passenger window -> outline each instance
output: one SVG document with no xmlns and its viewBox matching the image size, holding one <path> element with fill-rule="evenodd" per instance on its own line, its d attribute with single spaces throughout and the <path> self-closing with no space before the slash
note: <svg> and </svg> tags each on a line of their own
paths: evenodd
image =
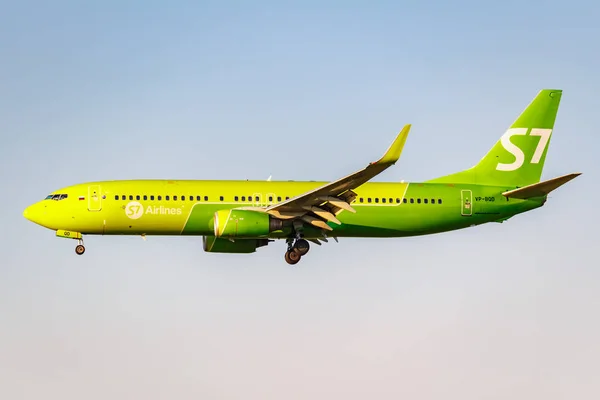
<svg viewBox="0 0 600 400">
<path fill-rule="evenodd" d="M 129 200 L 133 200 L 133 195 L 129 195 Z"/>
<path fill-rule="evenodd" d="M 379 198 L 375 198 L 375 203 L 379 203 Z"/>
<path fill-rule="evenodd" d="M 363 200 L 362 196 L 360 199 L 359 197 L 359 202 L 362 203 L 363 203 L 364 198 Z"/>
<path fill-rule="evenodd" d="M 421 203 L 421 199 L 419 197 L 417 200 L 418 205 L 419 204 Z"/>
<path fill-rule="evenodd" d="M 224 197 L 222 196 L 220 196 L 220 201 L 223 201 L 224 199 Z"/>
<path fill-rule="evenodd" d="M 405 198 L 403 198 L 403 203 L 407 203 L 407 199 Z"/>
<path fill-rule="evenodd" d="M 435 204 L 435 199 L 431 199 L 431 204 Z"/>
<path fill-rule="evenodd" d="M 152 202 L 155 198 L 155 196 L 153 195 L 152 196 L 151 194 L 150 199 Z"/>
<path fill-rule="evenodd" d="M 393 203 L 393 198 L 389 198 L 389 203 Z M 399 202 L 399 199 L 397 199 L 398 201 L 396 202 Z"/>
<path fill-rule="evenodd" d="M 168 195 L 166 195 L 165 198 L 166 201 L 169 201 L 170 200 L 170 196 Z"/>
<path fill-rule="evenodd" d="M 412 204 L 414 204 L 414 200 L 412 197 L 410 200 L 411 205 Z"/>
<path fill-rule="evenodd" d="M 278 202 L 281 202 L 281 196 L 278 196 L 277 199 Z"/>
<path fill-rule="evenodd" d="M 289 200 L 289 196 L 286 196 L 286 200 Z"/>
<path fill-rule="evenodd" d="M 271 196 L 270 195 L 268 199 L 270 199 L 267 201 L 272 202 L 273 201 L 273 197 Z"/>
<path fill-rule="evenodd" d="M 238 196 L 235 196 L 234 198 L 234 202 L 235 200 L 237 203 L 238 199 Z"/>
<path fill-rule="evenodd" d="M 382 198 L 382 203 L 386 203 L 386 198 Z"/>
<path fill-rule="evenodd" d="M 143 201 L 144 199 L 146 202 L 147 198 L 147 195 L 144 195 L 143 197 Z"/>
<path fill-rule="evenodd" d="M 140 195 L 136 195 L 136 200 L 140 200 L 141 199 Z"/>
<path fill-rule="evenodd" d="M 161 201 L 162 200 L 162 196 L 160 195 L 158 195 L 157 198 L 158 201 Z"/>
<path fill-rule="evenodd" d="M 425 204 L 428 204 L 428 199 L 425 198 L 424 201 Z"/>
<path fill-rule="evenodd" d="M 367 198 L 367 202 L 370 203 L 371 203 L 371 198 Z"/>
<path fill-rule="evenodd" d="M 208 201 L 209 200 L 208 196 L 204 196 L 204 201 Z"/>
<path fill-rule="evenodd" d="M 181 198 L 182 201 L 185 201 L 185 195 L 182 195 Z"/>
<path fill-rule="evenodd" d="M 255 196 L 255 202 L 258 202 L 259 200 L 259 196 Z"/>
<path fill-rule="evenodd" d="M 245 196 L 242 196 L 241 199 L 244 203 L 246 200 Z"/>
<path fill-rule="evenodd" d="M 121 200 L 126 200 L 126 196 L 124 195 L 122 195 L 121 198 Z"/>
<path fill-rule="evenodd" d="M 119 200 L 119 195 L 115 195 L 115 200 Z"/>
<path fill-rule="evenodd" d="M 438 204 L 442 204 L 442 199 L 438 199 Z"/>
</svg>

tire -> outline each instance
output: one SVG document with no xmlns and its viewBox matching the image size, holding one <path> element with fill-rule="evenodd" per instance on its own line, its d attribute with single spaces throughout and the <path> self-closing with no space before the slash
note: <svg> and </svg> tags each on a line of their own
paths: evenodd
<svg viewBox="0 0 600 400">
<path fill-rule="evenodd" d="M 297 252 L 294 250 L 290 251 L 287 251 L 285 254 L 285 259 L 288 264 L 293 265 L 297 264 L 300 260 L 301 259 L 301 255 Z"/>
<path fill-rule="evenodd" d="M 310 246 L 308 241 L 304 239 L 298 239 L 294 245 L 294 249 L 301 255 L 299 256 L 304 256 L 310 250 Z"/>
</svg>

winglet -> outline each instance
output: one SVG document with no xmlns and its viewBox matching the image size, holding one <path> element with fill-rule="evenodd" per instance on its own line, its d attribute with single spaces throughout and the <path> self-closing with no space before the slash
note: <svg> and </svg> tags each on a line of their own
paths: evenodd
<svg viewBox="0 0 600 400">
<path fill-rule="evenodd" d="M 383 156 L 382 158 L 375 162 L 370 163 L 372 164 L 386 164 L 391 165 L 398 161 L 406 141 L 409 132 L 412 124 L 407 124 L 400 132 L 394 141 Z"/>
</svg>

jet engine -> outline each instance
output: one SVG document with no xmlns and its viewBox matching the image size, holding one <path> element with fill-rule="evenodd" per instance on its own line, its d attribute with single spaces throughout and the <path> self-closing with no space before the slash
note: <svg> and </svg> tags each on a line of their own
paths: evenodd
<svg viewBox="0 0 600 400">
<path fill-rule="evenodd" d="M 237 239 L 233 241 L 228 239 L 221 238 L 217 238 L 213 236 L 203 236 L 203 248 L 205 252 L 222 253 L 251 253 L 255 252 L 257 248 L 268 245 L 269 241 L 268 239 Z"/>
<path fill-rule="evenodd" d="M 216 212 L 214 216 L 214 234 L 216 238 L 237 238 L 241 237 L 252 238 L 263 237 L 274 231 L 283 229 L 283 221 L 275 218 L 267 213 L 250 210 L 245 210 L 233 209 L 231 210 L 221 210 Z"/>
</svg>

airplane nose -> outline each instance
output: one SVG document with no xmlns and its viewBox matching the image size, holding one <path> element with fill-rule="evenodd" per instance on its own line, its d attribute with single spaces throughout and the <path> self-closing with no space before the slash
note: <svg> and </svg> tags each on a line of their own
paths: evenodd
<svg viewBox="0 0 600 400">
<path fill-rule="evenodd" d="M 41 224 L 43 217 L 45 213 L 43 209 L 39 203 L 38 203 L 31 205 L 24 210 L 23 212 L 23 216 L 30 221 L 31 221 L 37 224 Z"/>
<path fill-rule="evenodd" d="M 31 206 L 28 207 L 23 211 L 23 215 L 26 219 L 31 220 L 30 213 L 31 215 Z"/>
</svg>

